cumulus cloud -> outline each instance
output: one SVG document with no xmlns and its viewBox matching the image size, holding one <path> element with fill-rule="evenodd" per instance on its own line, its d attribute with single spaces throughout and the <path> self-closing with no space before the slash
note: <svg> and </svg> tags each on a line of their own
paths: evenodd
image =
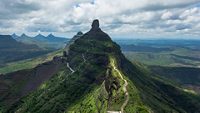
<svg viewBox="0 0 200 113">
<path fill-rule="evenodd" d="M 200 26 L 200 6 L 199 8 L 200 0 L 156 0 L 152 1 L 146 0 L 117 0 L 113 1 L 103 0 L 41 0 L 0 0 L 0 32 L 1 34 L 17 32 L 21 33 L 24 32 L 30 32 L 30 33 L 39 31 L 44 32 L 66 33 L 66 34 L 79 31 L 86 31 L 90 28 L 90 24 L 92 20 L 98 18 L 101 22 L 101 27 L 108 32 L 115 35 L 121 35 L 144 34 L 148 35 L 151 34 L 157 34 L 162 35 L 171 34 L 175 35 L 180 34 L 193 34 L 199 37 L 200 33 L 198 30 Z"/>
</svg>

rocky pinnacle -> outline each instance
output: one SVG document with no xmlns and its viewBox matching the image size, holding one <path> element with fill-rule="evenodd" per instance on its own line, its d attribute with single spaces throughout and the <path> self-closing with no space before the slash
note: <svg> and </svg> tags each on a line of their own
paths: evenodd
<svg viewBox="0 0 200 113">
<path fill-rule="evenodd" d="M 100 29 L 99 26 L 99 21 L 100 20 L 96 19 L 92 21 L 94 22 L 92 24 L 91 28 L 92 26 L 91 30 L 95 31 Z"/>
</svg>

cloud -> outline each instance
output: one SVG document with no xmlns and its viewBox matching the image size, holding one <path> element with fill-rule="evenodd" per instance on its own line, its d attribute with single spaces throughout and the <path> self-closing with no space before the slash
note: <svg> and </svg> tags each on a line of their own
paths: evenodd
<svg viewBox="0 0 200 113">
<path fill-rule="evenodd" d="M 46 32 L 67 33 L 79 31 L 86 31 L 90 28 L 90 24 L 92 20 L 97 18 L 100 19 L 102 29 L 103 29 L 112 34 L 117 35 L 146 34 L 146 35 L 159 33 L 161 35 L 171 34 L 175 35 L 180 34 L 193 34 L 197 35 L 200 34 L 198 30 L 200 21 L 200 8 L 198 4 L 200 4 L 200 0 L 156 0 L 152 1 L 146 0 L 116 0 L 114 1 L 102 0 L 40 0 L 0 0 L 0 33 L 27 32 L 39 32 L 37 31 Z"/>
<path fill-rule="evenodd" d="M 163 14 L 161 17 L 161 19 L 165 20 L 169 19 L 174 15 L 170 12 L 168 11 L 164 13 Z"/>
<path fill-rule="evenodd" d="M 30 2 L 26 0 L 1 0 L 0 3 L 0 19 L 13 19 L 17 17 L 22 14 L 27 13 L 28 13 L 35 10 L 39 10 L 40 8 L 39 4 L 38 4 L 31 2 Z"/>
</svg>

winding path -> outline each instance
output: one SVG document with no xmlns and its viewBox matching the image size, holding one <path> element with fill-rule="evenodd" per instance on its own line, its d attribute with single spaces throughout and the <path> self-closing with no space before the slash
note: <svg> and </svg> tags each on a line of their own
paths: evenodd
<svg viewBox="0 0 200 113">
<path fill-rule="evenodd" d="M 121 73 L 117 68 L 115 65 L 115 61 L 113 59 L 111 65 L 113 66 L 115 71 L 120 75 L 120 77 L 124 82 L 123 86 L 123 90 L 125 94 L 126 99 L 120 109 L 121 109 L 121 111 L 117 113 L 124 113 L 124 109 L 128 103 L 129 99 L 129 94 L 127 89 L 128 83 L 126 79 L 124 79 L 123 75 Z M 108 113 L 116 113 L 116 111 L 108 111 Z"/>
<path fill-rule="evenodd" d="M 75 72 L 70 66 L 68 62 L 67 61 L 67 66 L 70 70 L 72 74 Z"/>
<path fill-rule="evenodd" d="M 67 61 L 67 66 L 70 70 L 72 74 L 75 72 L 70 66 L 68 62 Z M 82 54 L 82 57 L 84 61 L 85 63 L 86 61 L 84 54 Z"/>
<path fill-rule="evenodd" d="M 67 56 L 69 53 L 69 46 L 73 44 L 73 41 L 72 43 L 67 45 L 65 49 Z M 75 71 L 70 67 L 69 62 L 67 62 L 67 66 L 71 72 L 72 75 Z"/>
</svg>

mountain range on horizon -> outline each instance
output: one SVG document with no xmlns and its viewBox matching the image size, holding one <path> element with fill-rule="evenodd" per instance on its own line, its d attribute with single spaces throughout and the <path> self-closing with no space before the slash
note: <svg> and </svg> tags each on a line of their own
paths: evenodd
<svg viewBox="0 0 200 113">
<path fill-rule="evenodd" d="M 39 33 L 39 34 L 33 37 L 31 37 L 27 35 L 24 33 L 20 36 L 19 36 L 14 33 L 10 36 L 14 37 L 12 38 L 16 40 L 19 42 L 21 42 L 27 44 L 34 44 L 42 48 L 50 48 L 59 49 L 64 47 L 69 40 L 68 38 L 54 36 L 53 34 L 49 34 L 48 36 L 45 36 Z"/>
<path fill-rule="evenodd" d="M 47 52 L 52 52 L 52 50 L 48 49 L 41 48 L 36 45 L 32 44 L 27 44 L 20 42 L 19 42 L 12 38 L 12 36 L 8 35 L 0 35 L 0 67 L 5 65 L 6 63 L 14 61 L 18 61 L 19 60 L 31 58 L 45 54 L 49 53 Z"/>
<path fill-rule="evenodd" d="M 63 54 L 57 55 L 53 55 L 53 59 L 47 62 L 42 63 L 31 69 L 25 69 L 1 75 L 0 78 L 1 83 L 0 88 L 0 92 L 2 95 L 0 98 L 0 112 L 5 113 L 9 112 L 24 113 L 30 112 L 31 113 L 76 113 L 200 113 L 200 96 L 196 94 L 186 91 L 182 88 L 166 80 L 155 75 L 144 66 L 138 63 L 132 63 L 126 59 L 122 52 L 120 47 L 117 43 L 113 42 L 109 35 L 102 31 L 99 25 L 99 20 L 94 20 L 91 28 L 86 34 L 79 33 L 73 37 L 69 44 L 65 46 L 65 48 L 60 51 Z"/>
<path fill-rule="evenodd" d="M 19 38 L 23 36 L 24 36 L 28 37 L 33 38 L 37 36 L 49 38 L 67 38 L 65 37 L 60 37 L 56 36 L 51 33 L 46 36 L 40 33 L 38 33 L 38 34 L 34 36 L 30 36 L 25 33 L 20 34 L 22 35 L 16 35 L 18 34 L 14 33 L 10 36 L 13 36 L 13 38 Z"/>
</svg>

